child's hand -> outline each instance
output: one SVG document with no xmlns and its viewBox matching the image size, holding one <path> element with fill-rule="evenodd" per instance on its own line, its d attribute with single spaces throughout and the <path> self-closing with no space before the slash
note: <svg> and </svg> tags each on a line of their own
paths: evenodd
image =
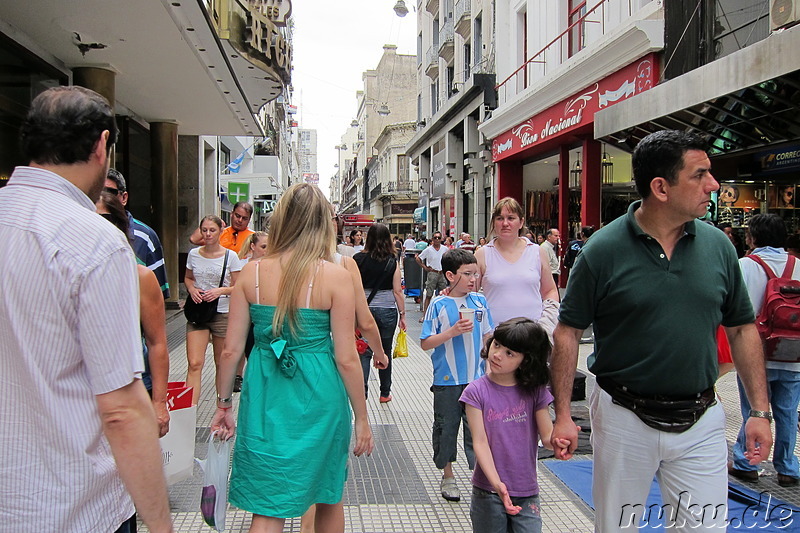
<svg viewBox="0 0 800 533">
<path fill-rule="evenodd" d="M 510 515 L 516 515 L 523 509 L 519 506 L 515 506 L 512 502 L 506 486 L 504 483 L 500 482 L 495 488 L 503 503 L 506 513 Z"/>
<path fill-rule="evenodd" d="M 452 336 L 453 337 L 467 333 L 472 332 L 473 328 L 474 321 L 470 318 L 464 318 L 458 320 L 449 330 Z"/>
</svg>

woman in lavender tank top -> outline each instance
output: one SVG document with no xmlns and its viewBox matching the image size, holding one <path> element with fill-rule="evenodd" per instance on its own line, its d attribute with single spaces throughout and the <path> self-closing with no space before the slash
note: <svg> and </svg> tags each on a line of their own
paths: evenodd
<svg viewBox="0 0 800 533">
<path fill-rule="evenodd" d="M 521 205 L 514 198 L 506 197 L 497 202 L 492 214 L 494 239 L 475 253 L 481 272 L 480 283 L 493 317 L 498 324 L 510 318 L 525 317 L 541 323 L 551 336 L 556 324 L 559 298 L 558 290 L 551 275 L 548 260 L 538 245 L 520 236 L 524 223 L 524 213 Z"/>
</svg>

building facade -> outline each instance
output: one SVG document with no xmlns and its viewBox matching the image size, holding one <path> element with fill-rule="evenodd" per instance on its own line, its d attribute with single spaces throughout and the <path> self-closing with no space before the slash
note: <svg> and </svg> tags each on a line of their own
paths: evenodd
<svg viewBox="0 0 800 533">
<path fill-rule="evenodd" d="M 412 55 L 397 54 L 397 47 L 393 45 L 384 45 L 383 54 L 376 68 L 362 73 L 363 89 L 357 93 L 357 114 L 350 127 L 355 130 L 355 139 L 352 144 L 344 142 L 348 148 L 341 151 L 352 154 L 352 162 L 341 183 L 342 213 L 357 213 L 368 214 L 372 212 L 372 202 L 370 195 L 368 169 L 369 164 L 377 154 L 375 150 L 375 143 L 388 125 L 414 121 L 415 109 L 412 95 L 416 81 L 416 58 Z"/>
<path fill-rule="evenodd" d="M 220 156 L 217 143 L 210 143 L 201 136 L 216 135 L 265 137 L 270 129 L 263 112 L 264 106 L 282 95 L 291 78 L 291 32 L 286 19 L 291 3 L 284 0 L 282 9 L 272 9 L 271 2 L 247 2 L 243 0 L 205 0 L 198 2 L 169 2 L 158 0 L 123 2 L 32 0 L 24 2 L 5 2 L 0 5 L 0 143 L 0 182 L 7 179 L 15 165 L 25 164 L 17 150 L 18 129 L 34 96 L 51 86 L 75 84 L 90 88 L 106 97 L 116 110 L 120 133 L 113 165 L 125 175 L 129 190 L 128 210 L 157 230 L 163 244 L 169 284 L 179 287 L 180 253 L 188 248 L 187 234 L 196 226 L 198 213 L 219 212 L 218 181 Z M 180 291 L 173 290 L 173 303 Z"/>
<path fill-rule="evenodd" d="M 417 11 L 418 39 L 416 102 L 416 133 L 406 146 L 413 174 L 419 185 L 420 196 L 415 231 L 424 236 L 437 229 L 448 236 L 467 231 L 475 235 L 485 235 L 488 227 L 486 218 L 491 206 L 493 185 L 493 167 L 487 139 L 477 128 L 496 106 L 494 26 L 495 1 L 487 0 L 422 0 Z"/>
</svg>

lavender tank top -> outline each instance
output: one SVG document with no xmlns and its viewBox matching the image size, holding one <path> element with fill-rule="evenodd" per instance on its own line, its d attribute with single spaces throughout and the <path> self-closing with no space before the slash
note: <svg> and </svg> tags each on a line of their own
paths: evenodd
<svg viewBox="0 0 800 533">
<path fill-rule="evenodd" d="M 538 321 L 542 315 L 543 305 L 540 291 L 541 285 L 541 265 L 539 245 L 528 243 L 519 259 L 513 263 L 509 263 L 500 253 L 494 245 L 494 240 L 483 247 L 486 266 L 481 285 L 495 325 L 511 318 L 524 317 Z"/>
</svg>

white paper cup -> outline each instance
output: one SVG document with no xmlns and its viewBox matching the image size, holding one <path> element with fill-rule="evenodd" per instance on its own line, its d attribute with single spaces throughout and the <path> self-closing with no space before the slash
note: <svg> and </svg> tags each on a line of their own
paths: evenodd
<svg viewBox="0 0 800 533">
<path fill-rule="evenodd" d="M 461 319 L 465 319 L 473 320 L 474 318 L 475 310 L 471 308 L 463 308 L 459 309 Z"/>
</svg>

